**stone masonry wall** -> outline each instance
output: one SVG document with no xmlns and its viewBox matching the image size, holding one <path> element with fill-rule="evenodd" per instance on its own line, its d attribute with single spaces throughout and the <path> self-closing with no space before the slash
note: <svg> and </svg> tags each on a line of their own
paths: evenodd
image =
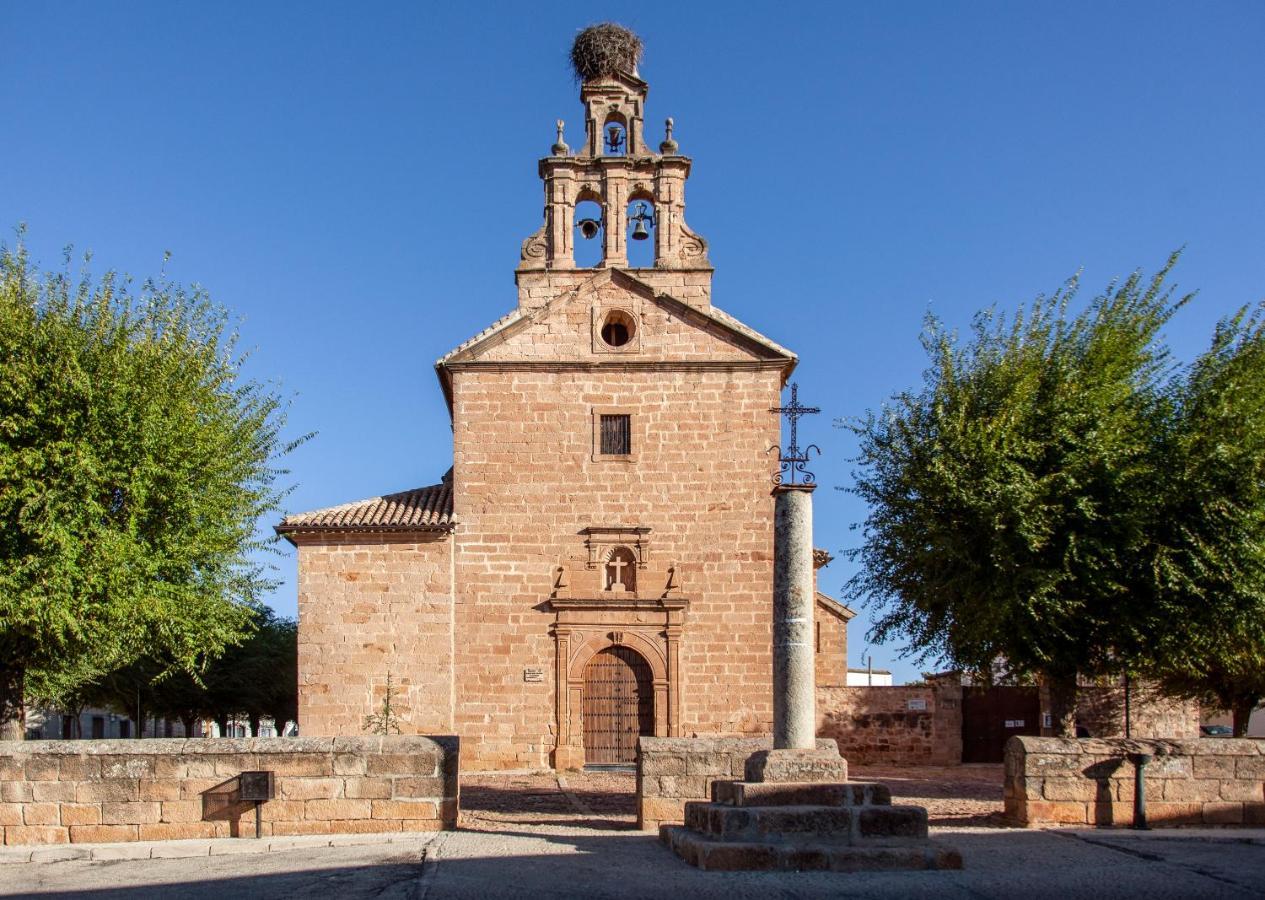
<svg viewBox="0 0 1265 900">
<path fill-rule="evenodd" d="M 566 569 L 579 597 L 584 578 L 598 578 L 587 566 L 585 527 L 616 525 L 648 528 L 645 569 L 638 572 L 637 596 L 654 600 L 666 591 L 669 566 L 677 594 L 688 598 L 675 674 L 680 694 L 675 734 L 767 734 L 771 728 L 772 457 L 765 451 L 778 442 L 779 368 L 758 362 L 723 336 L 681 321 L 651 301 L 608 285 L 571 301 L 481 357 L 496 364 L 454 370 L 454 469 L 458 600 L 457 731 L 468 740 L 468 768 L 548 767 L 556 739 L 556 668 L 584 662 L 558 659 L 549 599 L 558 568 Z M 593 350 L 592 323 L 609 303 L 630 311 L 640 321 L 637 351 L 621 358 Z M 631 415 L 633 458 L 595 458 L 594 415 L 604 409 Z M 543 679 L 528 681 L 526 671 L 543 669 Z"/>
<path fill-rule="evenodd" d="M 442 534 L 420 533 L 411 535 L 311 536 L 298 535 L 299 682 L 298 721 L 304 735 L 363 735 L 365 716 L 380 710 L 390 672 L 399 727 L 404 734 L 432 734 L 453 732 L 451 669 L 452 628 L 451 538 Z"/>
<path fill-rule="evenodd" d="M 1190 739 L 1200 737 L 1201 710 L 1197 702 L 1174 699 L 1161 695 L 1153 685 L 1143 680 L 1135 680 L 1130 690 L 1129 717 L 1131 736 L 1141 738 Z M 1083 685 L 1078 689 L 1076 723 L 1085 727 L 1092 738 L 1125 737 L 1125 691 L 1121 684 Z M 1048 688 L 1043 685 L 1040 692 L 1043 713 L 1050 710 Z M 1054 730 L 1042 728 L 1044 736 L 1052 736 Z"/>
<path fill-rule="evenodd" d="M 1148 824 L 1152 826 L 1206 825 L 1265 825 L 1265 742 L 1246 739 L 1138 740 L 1013 737 L 1006 746 L 1004 799 L 1006 819 L 1015 826 L 1065 825 L 1124 826 L 1132 824 L 1135 768 L 1128 755 L 1135 752 L 1152 753 L 1154 759 L 1144 769 Z"/>
<path fill-rule="evenodd" d="M 962 750 L 961 687 L 949 683 L 927 686 L 818 686 L 817 695 L 818 736 L 836 740 L 841 754 L 851 763 L 893 765 L 954 765 L 961 762 Z"/>
<path fill-rule="evenodd" d="M 740 780 L 744 778 L 746 760 L 756 751 L 773 749 L 773 738 L 668 738 L 641 737 L 638 742 L 637 771 L 638 828 L 656 832 L 660 824 L 683 824 L 685 802 L 710 799 L 711 783 L 716 780 Z M 830 749 L 832 741 L 819 739 L 817 744 L 820 749 Z"/>
<path fill-rule="evenodd" d="M 263 835 L 446 830 L 457 827 L 459 748 L 455 737 L 394 736 L 339 738 L 182 739 L 0 742 L 0 827 L 5 845 L 164 840 L 255 835 L 254 806 L 235 799 L 236 777 L 243 771 L 270 770 L 275 773 L 275 798 L 261 806 Z"/>
</svg>

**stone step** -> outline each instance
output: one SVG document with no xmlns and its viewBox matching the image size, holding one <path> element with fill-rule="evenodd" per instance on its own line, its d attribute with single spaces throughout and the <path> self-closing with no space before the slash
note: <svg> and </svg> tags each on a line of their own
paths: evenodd
<svg viewBox="0 0 1265 900">
<path fill-rule="evenodd" d="M 783 806 L 813 805 L 818 806 L 850 806 L 873 805 L 887 806 L 891 804 L 891 792 L 885 784 L 860 782 L 830 783 L 793 782 L 789 783 L 759 783 L 717 780 L 711 784 L 712 802 L 741 807 Z"/>
<path fill-rule="evenodd" d="M 741 807 L 723 804 L 694 801 L 685 804 L 685 826 L 707 836 L 731 841 L 742 840 L 775 841 L 786 837 L 811 835 L 855 841 L 878 837 L 927 838 L 927 814 L 925 808 L 913 806 L 834 806 L 814 805 Z"/>
<path fill-rule="evenodd" d="M 660 830 L 660 839 L 684 861 L 701 869 L 717 871 L 750 871 L 755 870 L 856 872 L 860 871 L 962 869 L 961 853 L 934 841 L 909 839 L 891 839 L 858 845 L 809 837 L 802 840 L 774 841 L 725 841 L 706 837 L 685 827 L 664 825 Z"/>
</svg>

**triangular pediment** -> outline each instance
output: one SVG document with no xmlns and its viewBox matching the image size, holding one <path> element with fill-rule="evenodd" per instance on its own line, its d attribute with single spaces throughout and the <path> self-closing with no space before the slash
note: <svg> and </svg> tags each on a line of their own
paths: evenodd
<svg viewBox="0 0 1265 900">
<path fill-rule="evenodd" d="M 437 361 L 438 369 L 461 363 L 486 362 L 499 364 L 565 362 L 654 364 L 686 361 L 726 363 L 759 362 L 794 365 L 796 355 L 715 307 L 700 308 L 680 301 L 617 268 L 600 271 L 571 291 L 563 292 L 539 308 L 515 310 Z M 615 312 L 629 316 L 631 335 L 626 345 L 612 346 L 602 339 L 602 324 Z"/>
</svg>

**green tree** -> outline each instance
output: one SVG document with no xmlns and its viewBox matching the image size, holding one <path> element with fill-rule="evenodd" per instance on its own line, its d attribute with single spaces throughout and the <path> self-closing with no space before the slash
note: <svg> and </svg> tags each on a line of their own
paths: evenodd
<svg viewBox="0 0 1265 900">
<path fill-rule="evenodd" d="M 846 424 L 860 438 L 855 490 L 870 505 L 861 545 L 853 554 L 863 565 L 849 585 L 850 596 L 878 604 L 882 613 L 871 636 L 878 641 L 901 636 L 920 659 L 937 658 L 976 672 L 1036 673 L 1048 683 L 1058 733 L 1073 735 L 1077 678 L 1110 673 L 1138 655 L 1147 644 L 1157 617 L 1152 524 L 1158 514 L 1162 437 L 1172 414 L 1165 389 L 1172 369 L 1158 333 L 1182 304 L 1164 284 L 1177 256 L 1150 280 L 1136 274 L 1092 300 L 1079 315 L 1068 312 L 1078 290 L 1075 278 L 1051 297 L 1040 297 L 1010 320 L 990 312 L 977 316 L 965 344 L 930 317 L 922 340 L 930 359 L 921 389 L 896 395 L 883 409 Z"/>
<path fill-rule="evenodd" d="M 131 663 L 145 652 L 191 672 L 248 631 L 252 608 L 271 583 L 251 554 L 263 545 L 255 533 L 256 520 L 279 505 L 277 460 L 296 445 L 282 440 L 283 404 L 273 390 L 247 379 L 224 311 L 199 288 L 185 289 L 164 279 L 145 281 L 139 288 L 110 272 L 97 280 L 85 273 L 59 272 L 37 273 L 21 243 L 0 248 L 0 737 L 20 737 L 24 694 L 60 690 Z"/>
<path fill-rule="evenodd" d="M 1174 419 L 1164 452 L 1171 471 L 1164 492 L 1164 513 L 1158 520 L 1160 552 L 1156 566 L 1164 605 L 1171 615 L 1166 627 L 1159 628 L 1145 668 L 1170 693 L 1233 712 L 1235 735 L 1245 735 L 1250 714 L 1265 698 L 1265 306 L 1250 314 L 1246 308 L 1218 325 L 1209 350 L 1200 356 L 1175 388 Z"/>
</svg>

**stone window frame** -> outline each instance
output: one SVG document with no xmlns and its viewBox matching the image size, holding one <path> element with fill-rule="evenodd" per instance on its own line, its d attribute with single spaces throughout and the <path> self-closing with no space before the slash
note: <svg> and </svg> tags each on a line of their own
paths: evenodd
<svg viewBox="0 0 1265 900">
<path fill-rule="evenodd" d="M 620 462 L 632 465 L 637 462 L 641 446 L 645 438 L 644 429 L 640 417 L 634 408 L 621 406 L 594 406 L 591 411 L 592 435 L 592 460 L 596 462 Z M 606 454 L 601 451 L 601 419 L 602 415 L 624 415 L 629 416 L 630 454 Z"/>
<path fill-rule="evenodd" d="M 643 321 L 638 312 L 629 305 L 614 304 L 593 307 L 591 317 L 592 347 L 595 354 L 635 354 L 640 352 L 642 344 Z M 608 345 L 601 335 L 602 328 L 607 316 L 615 311 L 628 317 L 633 324 L 632 334 L 626 343 L 618 346 Z"/>
</svg>

